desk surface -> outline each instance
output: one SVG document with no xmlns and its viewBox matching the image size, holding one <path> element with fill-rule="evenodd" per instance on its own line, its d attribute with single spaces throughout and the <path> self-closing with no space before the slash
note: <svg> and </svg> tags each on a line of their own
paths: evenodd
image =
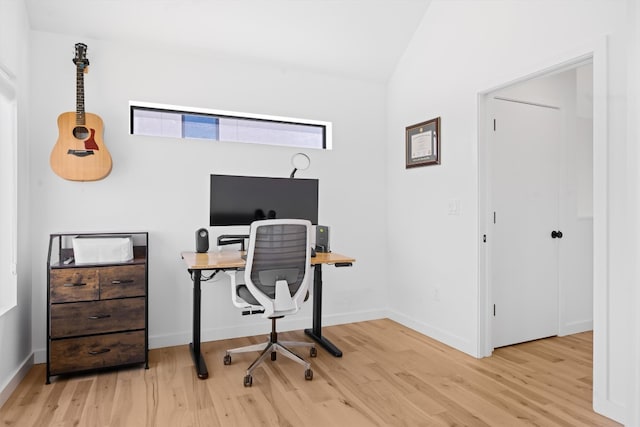
<svg viewBox="0 0 640 427">
<path fill-rule="evenodd" d="M 182 252 L 181 256 L 189 270 L 205 270 L 218 269 L 241 268 L 245 267 L 245 260 L 241 258 L 241 251 L 215 251 L 206 253 L 186 252 Z M 329 253 L 317 253 L 316 256 L 311 258 L 311 265 L 322 264 L 327 264 L 354 263 L 356 259 L 336 253 L 331 252 Z"/>
</svg>

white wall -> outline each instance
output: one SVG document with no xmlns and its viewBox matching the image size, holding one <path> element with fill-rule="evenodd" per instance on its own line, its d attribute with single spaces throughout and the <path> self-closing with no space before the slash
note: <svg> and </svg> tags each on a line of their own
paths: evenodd
<svg viewBox="0 0 640 427">
<path fill-rule="evenodd" d="M 33 206 L 31 251 L 33 263 L 33 344 L 37 361 L 44 361 L 46 342 L 45 326 L 46 302 L 45 266 L 48 234 L 59 231 L 149 231 L 150 259 L 149 304 L 150 344 L 151 348 L 191 342 L 192 286 L 179 252 L 195 250 L 195 230 L 208 224 L 209 173 L 286 176 L 292 171 L 291 156 L 299 150 L 282 147 L 136 136 L 129 135 L 128 100 L 133 100 L 333 121 L 333 151 L 304 150 L 311 158 L 311 167 L 296 176 L 320 178 L 320 222 L 331 227 L 331 249 L 357 258 L 353 268 L 324 268 L 324 321 L 328 324 L 382 317 L 386 301 L 384 234 L 379 232 L 386 226 L 385 197 L 385 88 L 382 84 L 366 83 L 266 64 L 250 63 L 204 53 L 180 53 L 131 44 L 120 44 L 33 32 L 31 61 L 32 123 L 39 123 L 32 130 L 30 159 L 32 175 L 31 198 Z M 72 62 L 74 44 L 81 41 L 88 44 L 89 73 L 85 77 L 86 111 L 100 115 L 105 123 L 104 140 L 113 160 L 113 172 L 103 181 L 81 183 L 62 180 L 49 168 L 49 155 L 58 135 L 56 117 L 62 112 L 75 110 L 75 68 Z M 214 285 L 203 285 L 203 341 L 267 332 L 271 326 L 259 316 L 241 316 L 231 303 L 227 276 Z M 282 329 L 310 327 L 312 306 L 308 303 L 303 312 L 282 322 Z M 210 232 L 212 247 L 218 234 L 249 231 L 245 229 L 212 228 Z"/>
<path fill-rule="evenodd" d="M 395 318 L 472 355 L 479 355 L 479 304 L 478 153 L 478 94 L 580 55 L 608 34 L 608 171 L 608 235 L 609 253 L 606 295 L 610 305 L 605 306 L 608 332 L 604 359 L 596 362 L 594 377 L 603 373 L 607 381 L 596 385 L 593 402 L 598 410 L 619 420 L 625 417 L 625 407 L 631 403 L 627 398 L 631 309 L 630 296 L 633 274 L 629 237 L 625 231 L 630 220 L 626 213 L 629 206 L 626 113 L 627 86 L 626 69 L 626 1 L 618 1 L 462 1 L 436 1 L 432 3 L 389 84 L 388 171 L 388 224 L 391 270 L 394 281 L 391 303 Z M 404 130 L 406 126 L 437 116 L 442 118 L 442 165 L 408 170 L 404 168 Z M 460 199 L 460 216 L 448 216 L 448 204 Z"/>
<path fill-rule="evenodd" d="M 31 260 L 29 256 L 29 209 L 27 197 L 18 197 L 18 247 L 17 306 L 0 317 L 0 406 L 7 399 L 32 362 L 31 329 Z M 22 1 L 14 0 L 0 0 L 0 63 L 3 69 L 15 76 L 14 83 L 17 94 L 18 122 L 18 194 L 28 194 L 29 175 L 28 164 L 28 80 L 27 55 L 29 51 L 29 37 L 26 11 Z M 22 43 L 15 43 L 18 39 Z"/>
</svg>

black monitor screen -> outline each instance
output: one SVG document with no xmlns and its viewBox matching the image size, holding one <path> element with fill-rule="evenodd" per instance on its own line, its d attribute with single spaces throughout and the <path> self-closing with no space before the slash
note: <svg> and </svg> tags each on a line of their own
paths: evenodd
<svg viewBox="0 0 640 427">
<path fill-rule="evenodd" d="M 318 179 L 280 178 L 222 175 L 211 175 L 210 180 L 210 226 L 248 225 L 255 220 L 277 218 L 308 219 L 313 225 L 318 223 Z"/>
</svg>

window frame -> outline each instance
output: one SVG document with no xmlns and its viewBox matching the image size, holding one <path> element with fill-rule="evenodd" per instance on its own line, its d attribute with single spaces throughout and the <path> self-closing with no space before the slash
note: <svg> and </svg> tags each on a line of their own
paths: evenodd
<svg viewBox="0 0 640 427">
<path fill-rule="evenodd" d="M 316 147 L 288 144 L 280 144 L 268 142 L 254 142 L 258 144 L 271 145 L 294 148 L 328 150 L 332 150 L 332 123 L 325 121 L 259 114 L 194 107 L 189 107 L 139 101 L 129 101 L 130 119 L 130 134 L 143 136 L 146 134 L 135 133 L 134 124 L 134 110 L 140 110 L 155 111 L 165 113 L 171 113 L 185 115 L 199 115 L 223 119 L 230 119 L 245 120 L 253 122 L 261 122 L 286 124 L 308 126 L 322 129 L 322 147 Z M 245 141 L 236 141 L 224 139 L 200 138 L 196 138 L 211 141 L 246 143 L 253 143 Z M 185 137 L 183 134 L 179 139 L 194 139 L 191 137 Z M 164 136 L 162 135 L 146 135 L 149 136 Z"/>
<path fill-rule="evenodd" d="M 0 130 L 0 165 L 1 171 L 0 194 L 6 193 L 8 197 L 8 203 L 2 202 L 0 209 L 0 232 L 6 237 L 0 240 L 0 253 L 5 253 L 0 261 L 4 265 L 0 266 L 0 316 L 4 315 L 12 309 L 17 306 L 17 207 L 18 203 L 17 176 L 18 103 L 15 77 L 0 62 L 0 120 L 3 124 L 4 130 Z"/>
</svg>

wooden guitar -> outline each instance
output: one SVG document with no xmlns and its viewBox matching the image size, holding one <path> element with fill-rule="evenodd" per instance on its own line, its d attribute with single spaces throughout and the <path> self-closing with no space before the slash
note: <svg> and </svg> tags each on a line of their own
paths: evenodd
<svg viewBox="0 0 640 427">
<path fill-rule="evenodd" d="M 88 70 L 89 61 L 86 57 L 87 45 L 78 42 L 75 46 L 75 57 L 73 61 L 76 66 L 76 112 L 66 112 L 59 115 L 58 120 L 59 136 L 50 156 L 50 166 L 56 174 L 65 179 L 75 181 L 95 181 L 105 178 L 112 170 L 112 159 L 102 139 L 103 131 L 103 120 L 98 116 L 91 113 L 85 113 L 84 102 L 84 75 Z"/>
</svg>

